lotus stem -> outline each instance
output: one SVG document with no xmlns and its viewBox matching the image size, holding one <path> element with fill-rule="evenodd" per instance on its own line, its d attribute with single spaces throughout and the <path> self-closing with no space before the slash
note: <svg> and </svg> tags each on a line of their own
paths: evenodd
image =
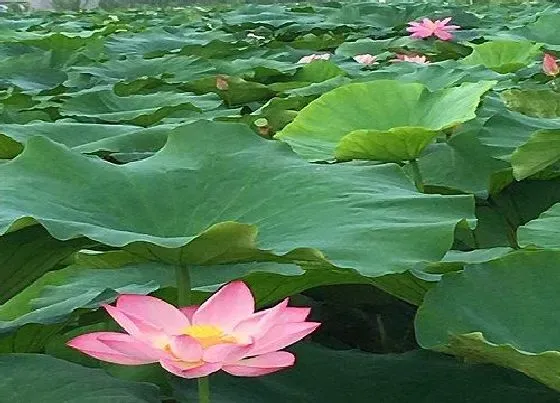
<svg viewBox="0 0 560 403">
<path fill-rule="evenodd" d="M 209 379 L 207 376 L 205 377 L 198 378 L 198 387 L 199 403 L 210 403 L 210 390 Z"/>
<path fill-rule="evenodd" d="M 185 266 L 177 266 L 176 271 L 177 298 L 177 303 L 179 307 L 191 305 L 191 285 L 190 272 L 189 267 Z"/>
<path fill-rule="evenodd" d="M 423 193 L 424 191 L 424 186 L 422 176 L 416 159 L 414 159 L 409 161 L 410 165 L 412 169 L 413 179 L 415 184 L 418 191 Z"/>
</svg>

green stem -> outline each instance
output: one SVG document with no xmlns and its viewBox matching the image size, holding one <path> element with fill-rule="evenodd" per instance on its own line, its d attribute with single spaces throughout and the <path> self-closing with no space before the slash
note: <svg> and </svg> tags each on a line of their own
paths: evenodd
<svg viewBox="0 0 560 403">
<path fill-rule="evenodd" d="M 187 306 L 191 304 L 191 285 L 190 272 L 188 267 L 184 266 L 177 266 L 176 269 L 177 300 L 178 307 Z"/>
<path fill-rule="evenodd" d="M 422 176 L 416 159 L 414 159 L 409 161 L 409 163 L 412 169 L 413 179 L 415 184 L 418 191 L 423 193 L 424 191 L 424 186 Z"/>
<path fill-rule="evenodd" d="M 198 378 L 198 387 L 199 403 L 210 403 L 210 391 L 209 378 L 207 377 L 201 377 L 203 378 Z"/>
</svg>

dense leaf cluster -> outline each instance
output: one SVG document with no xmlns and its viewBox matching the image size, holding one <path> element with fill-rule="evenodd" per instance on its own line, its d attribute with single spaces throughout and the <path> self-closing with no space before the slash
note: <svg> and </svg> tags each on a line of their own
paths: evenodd
<svg viewBox="0 0 560 403">
<path fill-rule="evenodd" d="M 261 379 L 240 379 L 219 375 L 212 380 L 214 402 L 496 402 L 560 402 L 560 343 L 557 311 L 560 282 L 560 80 L 542 73 L 543 52 L 560 55 L 560 8 L 550 4 L 442 6 L 438 4 L 332 3 L 321 5 L 255 5 L 176 8 L 66 14 L 2 14 L 0 26 L 0 402 L 128 402 L 193 401 L 192 383 L 167 376 L 157 366 L 125 367 L 100 363 L 69 349 L 64 343 L 80 333 L 117 328 L 99 307 L 122 293 L 153 294 L 175 303 L 175 267 L 189 266 L 198 302 L 229 280 L 245 279 L 262 308 L 290 295 L 293 303 L 313 306 L 313 319 L 324 323 L 311 342 L 296 346 L 299 361 L 293 369 Z M 410 20 L 448 17 L 462 27 L 451 41 L 410 39 L 404 29 Z M 423 54 L 431 64 L 393 62 L 397 54 Z M 297 64 L 304 55 L 329 52 L 330 59 Z M 352 58 L 365 53 L 377 56 L 378 64 L 364 66 Z"/>
</svg>

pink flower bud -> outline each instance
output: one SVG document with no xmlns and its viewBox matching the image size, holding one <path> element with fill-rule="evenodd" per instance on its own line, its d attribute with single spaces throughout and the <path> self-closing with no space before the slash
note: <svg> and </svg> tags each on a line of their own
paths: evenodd
<svg viewBox="0 0 560 403">
<path fill-rule="evenodd" d="M 560 73 L 560 68 L 556 59 L 552 54 L 546 53 L 544 54 L 543 65 L 543 70 L 545 74 L 549 76 L 554 77 Z"/>
</svg>

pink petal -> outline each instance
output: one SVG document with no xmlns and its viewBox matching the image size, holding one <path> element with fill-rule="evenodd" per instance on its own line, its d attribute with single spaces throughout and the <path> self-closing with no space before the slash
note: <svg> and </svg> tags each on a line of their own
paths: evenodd
<svg viewBox="0 0 560 403">
<path fill-rule="evenodd" d="M 194 314 L 196 311 L 200 306 L 196 305 L 191 305 L 193 306 L 188 306 L 180 308 L 179 309 L 187 318 L 188 320 L 192 322 L 192 318 Z"/>
<path fill-rule="evenodd" d="M 117 299 L 116 308 L 128 316 L 139 319 L 154 327 L 161 329 L 167 334 L 181 334 L 183 329 L 191 324 L 186 316 L 180 312 L 177 308 L 155 297 L 140 295 L 122 295 Z"/>
<path fill-rule="evenodd" d="M 136 365 L 156 362 L 161 358 L 162 352 L 154 349 L 148 345 L 137 340 L 128 334 L 109 332 L 96 332 L 78 336 L 67 342 L 67 345 L 82 352 L 102 361 L 127 365 Z"/>
<path fill-rule="evenodd" d="M 170 344 L 171 350 L 176 357 L 182 361 L 191 362 L 196 362 L 202 360 L 203 353 L 203 349 L 200 343 L 195 339 L 190 336 L 184 335 L 179 336 L 173 336 L 170 340 Z"/>
<path fill-rule="evenodd" d="M 204 324 L 217 326 L 227 333 L 231 332 L 236 325 L 253 314 L 255 309 L 255 304 L 254 299 L 248 287 L 241 281 L 234 281 L 223 287 L 200 306 L 200 308 L 194 313 L 192 321 L 194 325 L 199 325 Z"/>
<path fill-rule="evenodd" d="M 301 323 L 297 323 L 281 324 L 273 327 L 264 335 L 260 338 L 256 340 L 254 347 L 249 354 L 253 355 L 258 355 L 275 351 L 280 350 L 300 340 L 304 337 L 311 333 L 319 327 L 321 323 L 311 322 L 303 322 Z"/>
<path fill-rule="evenodd" d="M 166 370 L 180 377 L 191 379 L 203 377 L 220 370 L 222 365 L 221 363 L 184 363 L 179 361 L 169 360 L 165 359 L 160 361 L 160 365 Z"/>
<path fill-rule="evenodd" d="M 287 307 L 282 313 L 277 323 L 285 323 L 304 322 L 311 312 L 311 308 L 307 307 Z"/>
<path fill-rule="evenodd" d="M 255 335 L 262 335 L 278 322 L 279 319 L 283 317 L 283 315 L 287 308 L 288 298 L 287 298 L 275 306 L 254 314 L 237 324 L 232 333 L 242 335 L 246 337 L 251 337 Z"/>
<path fill-rule="evenodd" d="M 440 39 L 440 40 L 447 41 L 453 38 L 453 35 L 447 32 L 442 30 L 437 30 L 439 31 L 434 32 L 434 35 Z"/>
<path fill-rule="evenodd" d="M 441 21 L 442 26 L 443 25 L 447 25 L 446 24 L 451 21 L 452 17 L 447 17 Z"/>
<path fill-rule="evenodd" d="M 295 356 L 289 352 L 281 351 L 267 353 L 256 357 L 239 361 L 233 364 L 228 364 L 223 366 L 223 370 L 235 376 L 250 377 L 260 376 L 272 373 L 291 366 L 295 363 Z"/>
<path fill-rule="evenodd" d="M 237 361 L 247 356 L 253 347 L 253 344 L 240 345 L 242 344 L 220 344 L 211 346 L 204 350 L 203 357 L 204 362 L 213 362 L 211 363 Z"/>
<path fill-rule="evenodd" d="M 412 21 L 414 22 L 410 22 L 407 24 L 413 26 L 411 27 L 416 27 L 421 26 L 421 24 L 417 22 L 416 22 Z"/>
<path fill-rule="evenodd" d="M 138 339 L 148 341 L 162 335 L 161 330 L 137 318 L 129 316 L 121 311 L 117 308 L 110 305 L 103 305 L 103 306 L 111 317 L 128 333 Z"/>
<path fill-rule="evenodd" d="M 560 73 L 560 67 L 554 55 L 547 53 L 544 54 L 543 63 L 543 70 L 545 74 L 549 76 L 554 77 Z"/>
</svg>

